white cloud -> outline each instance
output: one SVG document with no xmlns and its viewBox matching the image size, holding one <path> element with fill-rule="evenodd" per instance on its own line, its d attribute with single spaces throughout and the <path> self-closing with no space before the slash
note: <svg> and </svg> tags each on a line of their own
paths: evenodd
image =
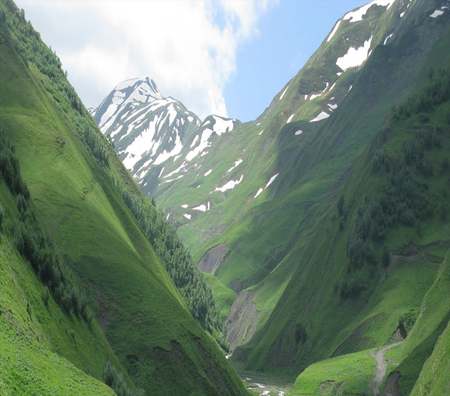
<svg viewBox="0 0 450 396">
<path fill-rule="evenodd" d="M 32 0 L 19 0 L 18 5 L 23 8 L 37 30 L 41 31 L 43 39 L 56 50 L 69 74 L 69 78 L 87 106 L 96 107 L 116 84 L 125 79 L 145 75 L 153 78 L 164 96 L 173 96 L 201 117 L 211 114 L 227 115 L 223 91 L 227 82 L 236 70 L 236 53 L 240 45 L 258 35 L 258 21 L 272 3 L 267 0 L 225 1 L 216 2 L 202 1 L 95 1 L 88 2 L 72 1 L 63 2 Z"/>
</svg>

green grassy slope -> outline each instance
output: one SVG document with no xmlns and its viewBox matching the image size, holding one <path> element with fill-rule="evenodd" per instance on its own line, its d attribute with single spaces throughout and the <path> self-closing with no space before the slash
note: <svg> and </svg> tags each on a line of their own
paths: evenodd
<svg viewBox="0 0 450 396">
<path fill-rule="evenodd" d="M 450 390 L 448 375 L 449 369 L 449 345 L 450 341 L 449 336 L 449 326 L 441 335 L 438 342 L 435 347 L 432 354 L 425 364 L 411 394 L 413 396 L 426 394 L 431 395 L 439 395 L 448 394 Z"/>
<path fill-rule="evenodd" d="M 114 395 L 113 391 L 102 383 L 102 372 L 104 360 L 108 359 L 123 371 L 97 322 L 88 323 L 72 314 L 68 314 L 50 297 L 46 306 L 44 302 L 45 287 L 38 280 L 29 263 L 18 254 L 8 229 L 8 223 L 18 216 L 15 199 L 9 192 L 5 184 L 1 181 L 0 186 L 1 203 L 4 209 L 6 217 L 3 222 L 0 234 L 1 241 L 0 256 L 0 389 L 2 395 L 57 393 L 71 395 L 87 394 Z"/>
<path fill-rule="evenodd" d="M 303 264 L 296 272 L 267 323 L 266 329 L 234 353 L 247 361 L 247 367 L 263 370 L 285 370 L 294 366 L 303 369 L 310 362 L 390 344 L 400 334 L 407 337 L 404 342 L 386 353 L 398 366 L 390 366 L 388 372 L 399 372 L 401 376 L 398 385 L 399 394 L 406 395 L 411 392 L 422 367 L 448 323 L 448 294 L 447 275 L 448 258 L 444 259 L 449 248 L 448 191 L 450 135 L 448 118 L 450 114 L 450 75 L 448 66 L 431 77 L 431 81 L 392 112 L 383 128 L 358 160 L 340 192 L 344 203 L 340 211 L 335 205 L 327 211 L 327 220 L 321 224 L 309 247 L 300 259 Z M 322 375 L 319 366 L 342 369 L 333 359 L 318 366 L 311 365 L 299 378 L 295 389 L 298 394 L 307 393 L 301 385 L 309 377 L 315 378 L 314 386 L 338 379 Z M 369 383 L 365 381 L 365 393 L 370 393 Z M 338 381 L 346 382 L 343 374 Z M 344 385 L 340 391 L 349 391 Z"/>
<path fill-rule="evenodd" d="M 441 384 L 449 384 L 448 374 L 442 373 L 439 377 L 431 370 L 437 370 L 440 361 L 436 360 L 436 354 L 443 354 L 441 350 L 446 348 L 445 342 L 440 342 L 440 337 L 444 335 L 450 319 L 449 300 L 450 299 L 449 266 L 449 253 L 443 262 L 432 286 L 426 295 L 420 309 L 420 314 L 414 327 L 403 344 L 399 347 L 389 352 L 387 357 L 401 364 L 389 370 L 391 375 L 399 372 L 400 376 L 398 391 L 400 395 L 406 395 L 410 394 L 414 386 L 420 395 L 419 391 L 427 382 L 433 381 L 432 373 L 435 381 L 439 378 Z M 434 359 L 434 368 L 430 370 L 430 362 L 424 365 L 429 357 L 433 360 L 432 354 L 433 350 L 435 354 Z M 422 380 L 415 384 L 421 372 L 423 370 Z"/>
<path fill-rule="evenodd" d="M 91 125 L 94 125 L 81 103 L 74 107 L 60 89 L 62 82 L 53 80 L 39 70 L 31 59 L 26 68 L 7 35 L 2 31 L 0 50 L 0 122 L 8 137 L 16 148 L 23 176 L 28 185 L 41 221 L 53 235 L 56 247 L 72 270 L 96 311 L 96 315 L 114 352 L 134 383 L 151 394 L 246 394 L 241 381 L 215 342 L 193 319 L 149 242 L 145 238 L 132 214 L 125 205 L 113 181 L 113 177 L 137 192 L 136 187 L 111 148 L 102 143 L 109 156 L 109 166 L 105 166 L 89 152 L 81 138 L 80 114 Z M 56 351 L 82 370 L 89 371 L 84 365 L 95 351 L 82 347 L 82 352 L 87 355 L 84 360 L 68 347 L 66 351 Z M 22 18 L 11 2 L 5 1 L 1 5 L 22 29 L 32 29 Z M 99 366 L 90 369 L 98 376 Z M 104 352 L 96 360 L 108 354 Z"/>
<path fill-rule="evenodd" d="M 341 356 L 316 363 L 308 367 L 298 378 L 295 383 L 290 395 L 338 395 L 349 394 L 362 395 L 369 394 L 367 385 L 371 382 L 374 376 L 376 368 L 376 362 L 373 356 L 375 351 L 369 350 Z"/>
</svg>

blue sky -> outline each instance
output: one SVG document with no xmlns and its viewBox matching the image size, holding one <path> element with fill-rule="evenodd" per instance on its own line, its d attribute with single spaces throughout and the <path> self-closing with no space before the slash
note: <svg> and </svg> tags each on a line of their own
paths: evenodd
<svg viewBox="0 0 450 396">
<path fill-rule="evenodd" d="M 247 121 L 257 118 L 270 103 L 272 99 L 300 69 L 330 32 L 335 22 L 347 12 L 369 2 L 365 0 L 239 0 L 189 1 L 183 0 L 163 1 L 157 0 L 147 1 L 131 0 L 127 1 L 29 0 L 16 0 L 45 42 L 54 49 L 60 58 L 72 84 L 87 107 L 97 107 L 112 89 L 123 80 L 147 75 L 153 78 L 164 96 L 171 96 L 183 102 L 187 108 L 203 118 L 212 113 Z"/>
<path fill-rule="evenodd" d="M 336 21 L 347 12 L 369 2 L 365 0 L 331 0 L 301 1 L 281 1 L 260 19 L 259 26 L 260 36 L 254 38 L 240 47 L 237 54 L 236 63 L 237 72 L 230 79 L 224 90 L 224 95 L 229 116 L 245 121 L 256 119 L 270 103 L 273 98 L 283 87 L 301 68 L 320 45 L 332 29 Z"/>
</svg>

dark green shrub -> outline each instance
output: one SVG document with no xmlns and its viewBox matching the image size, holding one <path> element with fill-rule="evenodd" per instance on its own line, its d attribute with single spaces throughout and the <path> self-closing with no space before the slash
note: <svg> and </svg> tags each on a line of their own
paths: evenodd
<svg viewBox="0 0 450 396">
<path fill-rule="evenodd" d="M 441 172 L 443 173 L 448 170 L 449 166 L 449 161 L 448 157 L 444 157 L 442 161 L 440 167 Z"/>
<path fill-rule="evenodd" d="M 1 231 L 4 220 L 5 215 L 3 205 L 0 204 L 0 229 Z"/>
<path fill-rule="evenodd" d="M 344 197 L 345 196 L 341 195 L 340 196 L 337 203 L 337 207 L 339 218 L 340 216 L 341 218 L 344 213 Z"/>
<path fill-rule="evenodd" d="M 307 335 L 306 330 L 302 324 L 297 322 L 294 334 L 295 340 L 298 345 L 299 342 L 303 343 L 306 341 Z"/>
<path fill-rule="evenodd" d="M 424 113 L 420 113 L 419 116 L 419 120 L 421 123 L 425 123 L 429 122 L 430 119 L 429 118 L 428 114 Z"/>
<path fill-rule="evenodd" d="M 43 299 L 43 301 L 46 307 L 48 307 L 48 303 L 50 294 L 49 291 L 48 287 L 45 287 L 42 297 Z"/>
<path fill-rule="evenodd" d="M 354 280 L 349 282 L 345 281 L 343 283 L 341 286 L 340 293 L 341 299 L 345 300 L 346 299 L 354 299 L 358 298 L 360 294 L 365 288 L 365 287 L 362 283 L 358 283 L 358 281 Z"/>
<path fill-rule="evenodd" d="M 442 204 L 441 208 L 440 217 L 442 221 L 446 222 L 447 220 L 447 212 L 448 210 L 446 205 L 444 204 Z"/>
<path fill-rule="evenodd" d="M 387 245 L 386 244 L 383 248 L 382 257 L 382 264 L 385 268 L 389 266 L 390 264 L 390 256 L 389 249 Z"/>
<path fill-rule="evenodd" d="M 135 391 L 129 388 L 124 378 L 123 374 L 118 372 L 116 368 L 108 360 L 103 367 L 103 380 L 106 385 L 113 389 L 117 396 L 146 396 L 145 390 L 140 389 Z"/>
</svg>

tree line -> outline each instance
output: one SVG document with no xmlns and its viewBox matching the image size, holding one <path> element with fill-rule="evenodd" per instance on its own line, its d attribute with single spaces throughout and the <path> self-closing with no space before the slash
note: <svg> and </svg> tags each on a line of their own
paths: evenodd
<svg viewBox="0 0 450 396">
<path fill-rule="evenodd" d="M 125 203 L 136 218 L 146 237 L 152 245 L 180 293 L 193 316 L 205 330 L 212 334 L 224 349 L 228 349 L 224 334 L 223 323 L 220 318 L 220 311 L 216 304 L 210 287 L 206 282 L 204 276 L 195 264 L 189 251 L 183 244 L 179 238 L 174 227 L 165 219 L 163 213 L 159 210 L 146 199 L 137 196 L 116 182 L 117 187 L 121 194 Z"/>
<path fill-rule="evenodd" d="M 32 203 L 31 195 L 26 182 L 22 179 L 19 161 L 15 153 L 14 147 L 10 143 L 3 129 L 0 133 L 0 180 L 3 179 L 10 191 L 16 198 L 19 217 L 9 216 L 7 226 L 3 228 L 5 215 L 3 207 L 0 206 L 0 228 L 12 236 L 14 244 L 18 251 L 31 265 L 37 276 L 46 288 L 42 297 L 44 302 L 47 306 L 50 293 L 56 302 L 69 314 L 72 310 L 75 315 L 83 317 L 89 324 L 92 320 L 92 315 L 85 298 L 76 285 L 71 274 L 57 252 L 54 243 L 52 235 L 41 227 Z"/>
</svg>

